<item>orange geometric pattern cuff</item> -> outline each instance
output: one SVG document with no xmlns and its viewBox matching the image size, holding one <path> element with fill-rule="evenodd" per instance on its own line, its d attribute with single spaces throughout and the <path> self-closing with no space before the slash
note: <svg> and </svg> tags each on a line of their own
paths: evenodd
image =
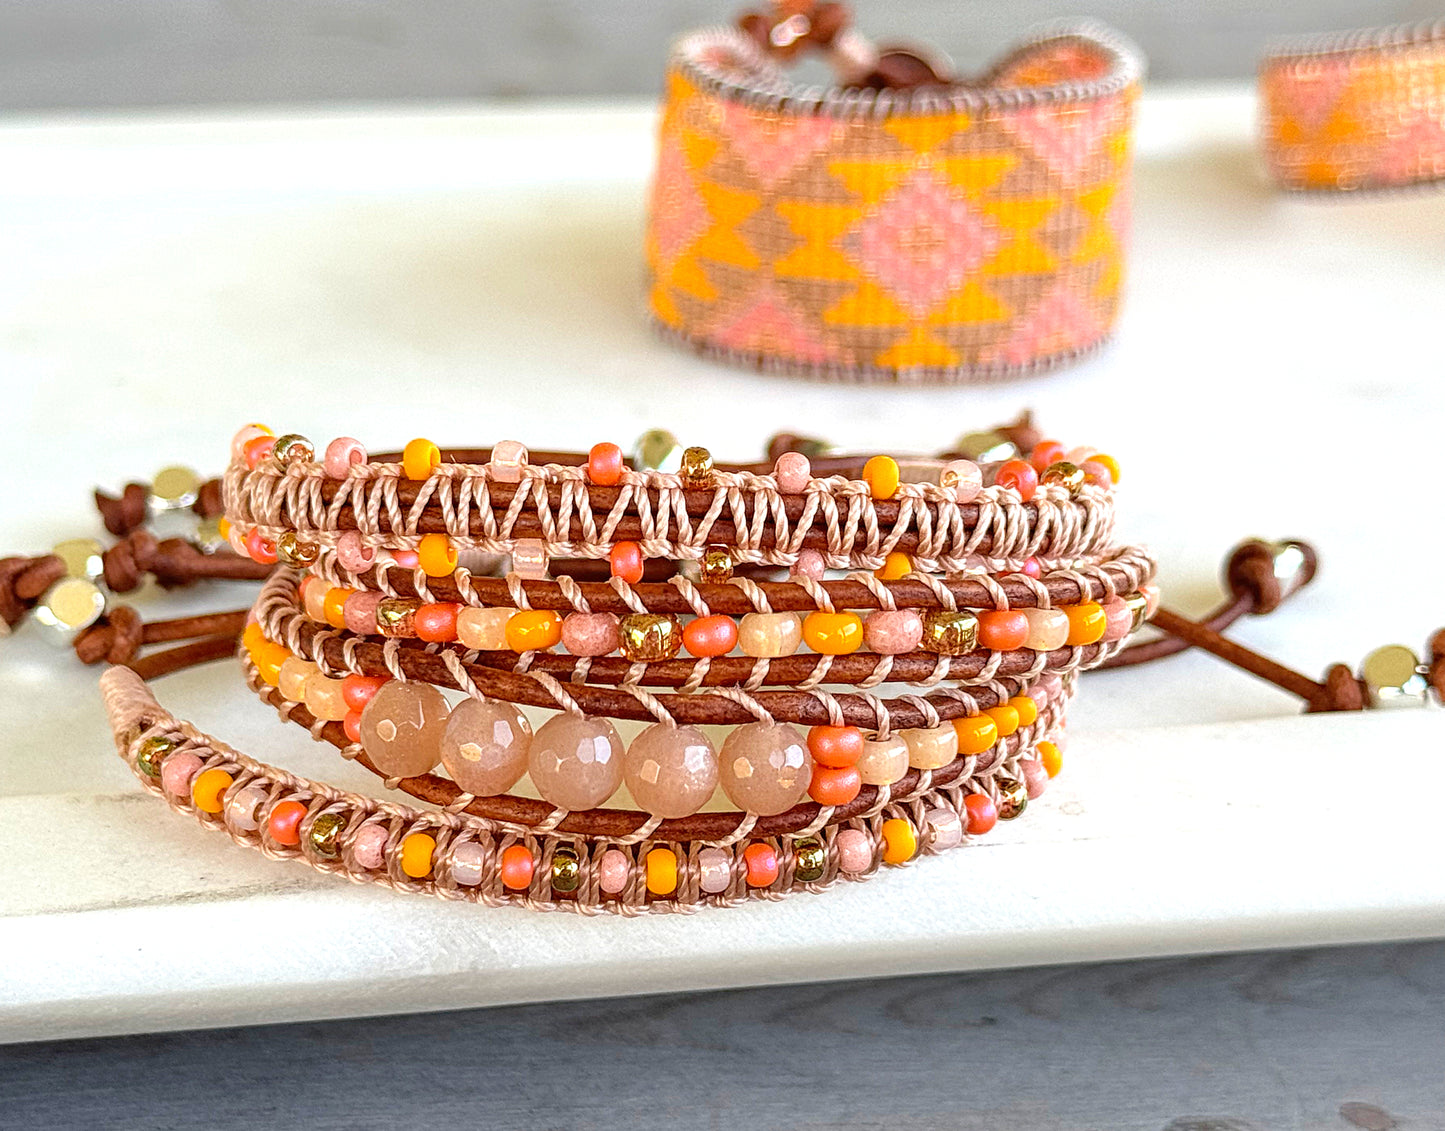
<svg viewBox="0 0 1445 1131">
<path fill-rule="evenodd" d="M 1426 25 L 1386 28 L 1309 38 L 1284 45 L 1264 58 L 1259 77 L 1266 162 L 1279 186 L 1291 190 L 1345 191 L 1396 187 L 1445 179 L 1445 21 Z"/>
<path fill-rule="evenodd" d="M 1132 46 L 1099 27 L 1071 27 L 1036 37 L 1008 55 L 981 79 L 888 91 L 844 85 L 826 90 L 792 84 L 774 58 L 737 28 L 692 33 L 676 46 L 669 69 L 647 239 L 651 312 L 665 333 L 708 355 L 751 366 L 845 381 L 950 382 L 996 379 L 1054 366 L 1092 350 L 1109 337 L 1119 309 L 1128 234 L 1131 129 L 1142 64 Z"/>
</svg>

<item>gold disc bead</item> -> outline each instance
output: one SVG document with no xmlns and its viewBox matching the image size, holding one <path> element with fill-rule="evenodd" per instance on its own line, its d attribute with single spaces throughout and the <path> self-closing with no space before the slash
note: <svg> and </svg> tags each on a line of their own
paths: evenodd
<svg viewBox="0 0 1445 1131">
<path fill-rule="evenodd" d="M 683 634 L 681 625 L 677 617 L 667 614 L 627 614 L 619 620 L 619 634 L 621 650 L 628 662 L 655 662 L 674 658 L 682 648 Z"/>
<path fill-rule="evenodd" d="M 554 851 L 552 859 L 552 874 L 551 885 L 553 890 L 565 894 L 575 892 L 581 884 L 581 866 L 577 855 L 572 849 L 560 848 Z"/>
<path fill-rule="evenodd" d="M 60 558 L 64 564 L 67 577 L 93 581 L 99 580 L 103 575 L 103 558 L 104 548 L 97 540 L 90 538 L 77 538 L 61 541 L 52 547 L 51 553 Z"/>
<path fill-rule="evenodd" d="M 942 655 L 953 656 L 965 655 L 978 647 L 979 623 L 975 613 L 963 611 L 929 610 L 922 614 L 923 633 L 920 647 L 924 650 Z"/>
<path fill-rule="evenodd" d="M 652 429 L 642 434 L 635 444 L 632 457 L 634 468 L 643 471 L 675 472 L 681 468 L 683 450 L 675 435 L 665 429 Z"/>
<path fill-rule="evenodd" d="M 321 859 L 333 861 L 341 856 L 341 837 L 347 825 L 347 819 L 339 813 L 327 812 L 317 816 L 311 825 L 308 835 L 308 841 L 312 854 Z"/>
<path fill-rule="evenodd" d="M 704 582 L 718 584 L 727 582 L 733 576 L 734 564 L 730 553 L 725 547 L 713 546 L 706 549 L 701 565 L 701 575 Z"/>
<path fill-rule="evenodd" d="M 144 740 L 140 745 L 137 755 L 137 766 L 149 777 L 159 779 L 164 758 L 177 748 L 177 744 L 171 739 L 164 736 L 156 735 Z"/>
<path fill-rule="evenodd" d="M 410 637 L 415 635 L 414 616 L 423 603 L 416 598 L 400 598 L 392 597 L 382 599 L 377 605 L 375 614 L 378 633 L 388 637 Z"/>
<path fill-rule="evenodd" d="M 1426 671 L 1417 655 L 1408 647 L 1401 645 L 1388 645 L 1371 651 L 1363 660 L 1358 674 L 1365 687 L 1370 707 L 1423 706 L 1427 701 L 1429 687 Z"/>
<path fill-rule="evenodd" d="M 998 798 L 996 803 L 997 815 L 1000 820 L 1014 820 L 1022 814 L 1028 805 L 1028 794 L 1025 782 L 1001 775 L 995 778 L 995 784 L 998 791 Z"/>
<path fill-rule="evenodd" d="M 294 531 L 287 530 L 280 534 L 275 542 L 277 557 L 285 564 L 304 567 L 313 564 L 319 555 L 319 548 L 316 543 L 302 540 Z"/>
<path fill-rule="evenodd" d="M 313 461 L 315 449 L 307 438 L 298 434 L 286 434 L 276 440 L 272 453 L 277 460 L 285 464 L 294 464 Z"/>
<path fill-rule="evenodd" d="M 1062 486 L 1067 489 L 1071 497 L 1078 496 L 1086 482 L 1086 474 L 1079 466 L 1067 461 L 1058 461 L 1048 466 L 1040 477 L 1040 482 L 1045 485 L 1052 484 Z"/>
<path fill-rule="evenodd" d="M 826 868 L 826 853 L 821 843 L 816 838 L 797 842 L 794 846 L 794 857 L 795 861 L 794 874 L 796 879 L 802 882 L 814 882 L 822 878 Z"/>
<path fill-rule="evenodd" d="M 98 621 L 106 610 L 106 595 L 96 582 L 78 577 L 68 577 L 55 582 L 44 594 L 33 609 L 33 621 L 45 628 L 52 643 L 68 644 L 76 634 Z"/>
<path fill-rule="evenodd" d="M 699 489 L 711 487 L 714 481 L 714 461 L 711 453 L 706 447 L 692 446 L 685 449 L 682 454 L 679 474 L 683 487 L 691 489 Z"/>
<path fill-rule="evenodd" d="M 151 511 L 155 512 L 187 509 L 195 503 L 202 483 L 200 476 L 192 469 L 182 466 L 171 466 L 158 471 L 152 479 L 148 500 Z"/>
</svg>

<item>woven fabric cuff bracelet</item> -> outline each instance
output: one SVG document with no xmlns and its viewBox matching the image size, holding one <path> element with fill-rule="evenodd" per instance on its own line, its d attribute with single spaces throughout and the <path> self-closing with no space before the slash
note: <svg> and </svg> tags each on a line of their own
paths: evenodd
<svg viewBox="0 0 1445 1131">
<path fill-rule="evenodd" d="M 996 379 L 1058 365 L 1104 342 L 1118 313 L 1129 222 L 1130 133 L 1142 62 L 1133 48 L 1112 33 L 1092 26 L 1054 29 L 1020 46 L 979 79 L 879 90 L 859 85 L 823 90 L 795 85 L 751 36 L 734 27 L 697 32 L 678 43 L 669 68 L 647 242 L 651 310 L 663 332 L 708 355 L 759 368 L 846 381 L 960 382 Z"/>
</svg>

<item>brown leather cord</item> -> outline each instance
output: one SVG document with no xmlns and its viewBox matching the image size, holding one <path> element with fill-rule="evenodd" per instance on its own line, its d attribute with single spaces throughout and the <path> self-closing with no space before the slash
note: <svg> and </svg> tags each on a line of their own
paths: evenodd
<svg viewBox="0 0 1445 1131">
<path fill-rule="evenodd" d="M 234 641 L 244 629 L 249 610 L 216 613 L 142 623 L 131 607 L 122 605 L 111 609 L 103 620 L 79 633 L 74 642 L 75 650 L 82 663 L 93 664 L 102 661 L 119 664 L 129 664 L 136 656 L 142 646 L 219 635 L 223 635 Z"/>
<path fill-rule="evenodd" d="M 125 486 L 120 496 L 112 496 L 99 489 L 94 491 L 94 501 L 106 530 L 118 537 L 123 537 L 144 526 L 149 519 L 149 488 L 146 484 L 130 483 Z M 213 518 L 223 514 L 222 485 L 218 477 L 205 482 L 198 488 L 196 500 L 189 509 L 202 518 Z"/>
</svg>

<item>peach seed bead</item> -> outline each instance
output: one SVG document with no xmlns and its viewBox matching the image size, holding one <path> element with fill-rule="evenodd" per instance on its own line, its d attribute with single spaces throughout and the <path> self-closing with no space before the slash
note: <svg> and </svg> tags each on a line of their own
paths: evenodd
<svg viewBox="0 0 1445 1131">
<path fill-rule="evenodd" d="M 620 447 L 614 443 L 604 442 L 595 445 L 590 449 L 587 465 L 587 476 L 590 482 L 599 486 L 614 486 L 621 481 L 625 467 L 624 455 Z"/>
<path fill-rule="evenodd" d="M 323 620 L 330 626 L 336 628 L 344 628 L 345 624 L 344 611 L 345 602 L 355 590 L 341 587 L 333 587 L 326 590 L 323 600 Z"/>
<path fill-rule="evenodd" d="M 1067 615 L 1060 609 L 1027 608 L 1020 610 L 1028 620 L 1028 631 L 1023 646 L 1038 652 L 1049 652 L 1065 646 L 1069 633 L 1069 623 Z"/>
<path fill-rule="evenodd" d="M 506 628 L 508 622 L 518 611 L 510 607 L 468 608 L 461 609 L 457 618 L 457 638 L 465 648 L 478 651 L 508 651 Z"/>
<path fill-rule="evenodd" d="M 440 451 L 436 444 L 423 438 L 417 438 L 408 442 L 403 450 L 402 465 L 404 475 L 408 479 L 417 481 L 426 480 L 442 461 Z"/>
<path fill-rule="evenodd" d="M 401 843 L 400 865 L 403 873 L 412 879 L 423 879 L 432 871 L 432 861 L 436 846 L 436 839 L 426 833 L 416 832 L 405 837 Z"/>
<path fill-rule="evenodd" d="M 161 769 L 161 782 L 165 792 L 177 797 L 190 795 L 192 780 L 202 767 L 204 761 L 193 752 L 183 751 L 169 755 L 163 762 Z"/>
<path fill-rule="evenodd" d="M 712 796 L 718 783 L 719 771 L 718 758 L 712 743 L 701 730 L 693 726 L 674 726 L 658 723 L 647 728 L 633 739 L 622 758 L 624 780 L 636 803 L 650 815 L 667 819 L 681 818 L 697 812 Z"/>
<path fill-rule="evenodd" d="M 923 817 L 930 831 L 930 848 L 935 851 L 943 851 L 957 846 L 962 842 L 963 834 L 962 821 L 956 812 L 947 808 L 939 807 L 928 810 Z"/>
<path fill-rule="evenodd" d="M 497 700 L 468 698 L 452 710 L 445 726 L 440 747 L 442 763 L 453 780 L 463 790 L 477 796 L 495 796 L 507 792 L 526 771 L 533 731 L 524 714 L 512 703 Z"/>
<path fill-rule="evenodd" d="M 618 849 L 607 849 L 598 860 L 599 887 L 605 894 L 616 895 L 624 891 L 631 874 L 631 861 L 626 853 Z"/>
<path fill-rule="evenodd" d="M 646 858 L 646 885 L 650 894 L 658 896 L 667 896 L 675 892 L 678 884 L 678 862 L 676 854 L 670 849 L 658 847 L 648 851 Z"/>
<path fill-rule="evenodd" d="M 362 744 L 377 770 L 386 777 L 409 777 L 429 772 L 440 759 L 440 747 L 448 712 L 447 703 L 441 692 L 432 685 L 415 681 L 390 680 L 379 688 L 361 713 L 360 730 Z"/>
<path fill-rule="evenodd" d="M 195 779 L 191 788 L 192 801 L 197 809 L 210 814 L 220 813 L 224 807 L 223 796 L 234 780 L 231 774 L 217 767 L 202 771 Z"/>
<path fill-rule="evenodd" d="M 520 483 L 522 476 L 522 469 L 529 464 L 529 453 L 527 448 L 518 441 L 504 440 L 496 443 L 491 450 L 489 468 L 492 480 L 501 483 Z"/>
<path fill-rule="evenodd" d="M 889 739 L 866 739 L 862 754 L 857 763 L 863 784 L 879 786 L 891 785 L 901 779 L 909 770 L 909 744 L 900 734 L 893 734 Z"/>
<path fill-rule="evenodd" d="M 891 581 L 901 579 L 912 570 L 912 561 L 908 554 L 898 551 L 893 551 L 888 554 L 882 566 L 874 572 L 875 577 L 884 581 Z"/>
<path fill-rule="evenodd" d="M 1062 753 L 1055 743 L 1047 741 L 1042 741 L 1037 744 L 1038 757 L 1050 779 L 1058 775 L 1062 767 Z"/>
<path fill-rule="evenodd" d="M 613 724 L 605 718 L 582 718 L 563 711 L 537 729 L 530 745 L 528 763 L 532 784 L 549 804 L 571 811 L 587 810 L 602 804 L 615 792 L 623 777 L 623 744 Z"/>
<path fill-rule="evenodd" d="M 341 533 L 338 537 L 336 551 L 337 561 L 341 568 L 349 573 L 358 574 L 370 568 L 375 562 L 376 554 L 374 549 L 366 545 L 359 531 L 349 530 Z"/>
<path fill-rule="evenodd" d="M 973 501 L 981 493 L 983 486 L 983 472 L 975 462 L 967 460 L 957 460 L 946 463 L 940 472 L 939 484 L 944 490 L 952 492 L 954 501 L 960 504 L 966 504 Z"/>
<path fill-rule="evenodd" d="M 475 841 L 467 841 L 452 847 L 450 869 L 453 882 L 460 886 L 474 887 L 482 883 L 485 858 L 485 850 L 481 844 Z"/>
<path fill-rule="evenodd" d="M 236 792 L 226 804 L 225 817 L 228 827 L 234 831 L 245 832 L 254 832 L 259 826 L 257 812 L 258 808 L 267 798 L 267 790 L 261 786 L 251 785 Z"/>
<path fill-rule="evenodd" d="M 558 612 L 551 610 L 519 610 L 508 619 L 505 629 L 507 648 L 518 653 L 546 650 L 560 643 L 562 619 Z"/>
<path fill-rule="evenodd" d="M 879 455 L 867 460 L 862 471 L 862 479 L 868 485 L 870 496 L 876 500 L 891 499 L 898 490 L 901 476 L 898 464 L 891 456 Z"/>
<path fill-rule="evenodd" d="M 306 687 L 307 680 L 319 670 L 315 663 L 293 655 L 288 657 L 280 666 L 277 687 L 283 697 L 294 703 L 301 703 L 305 701 Z"/>
<path fill-rule="evenodd" d="M 322 579 L 315 577 L 307 577 L 301 588 L 301 593 L 303 608 L 308 618 L 317 623 L 326 623 L 325 608 L 325 600 L 329 591 L 327 585 Z"/>
<path fill-rule="evenodd" d="M 1020 727 L 1032 726 L 1038 718 L 1038 705 L 1032 697 L 1025 695 L 1021 695 L 1008 699 L 1008 705 L 1014 709 L 1018 717 Z"/>
<path fill-rule="evenodd" d="M 811 479 L 811 465 L 808 457 L 798 452 L 785 452 L 779 456 L 775 464 L 774 473 L 779 490 L 785 494 L 799 494 L 805 491 Z"/>
<path fill-rule="evenodd" d="M 385 847 L 389 838 L 389 832 L 385 826 L 374 821 L 361 826 L 355 835 L 352 846 L 352 855 L 357 865 L 364 869 L 373 870 L 381 867 L 385 860 Z"/>
<path fill-rule="evenodd" d="M 913 768 L 923 770 L 934 770 L 950 764 L 959 755 L 959 737 L 952 723 L 945 723 L 939 727 L 906 729 L 899 732 L 908 747 L 909 765 Z"/>
<path fill-rule="evenodd" d="M 324 469 L 327 476 L 334 479 L 346 479 L 352 466 L 365 463 L 367 459 L 367 451 L 359 441 L 351 437 L 339 437 L 329 442 L 324 455 Z"/>
<path fill-rule="evenodd" d="M 917 835 L 911 823 L 903 818 L 892 818 L 883 822 L 881 829 L 883 844 L 882 860 L 887 864 L 900 864 L 909 861 L 916 855 L 918 846 Z"/>
<path fill-rule="evenodd" d="M 350 710 L 344 699 L 342 680 L 326 677 L 318 672 L 306 680 L 304 691 L 304 701 L 307 708 L 317 719 L 328 721 L 343 721 Z"/>
<path fill-rule="evenodd" d="M 820 581 L 824 578 L 826 571 L 826 562 L 822 554 L 814 548 L 804 548 L 798 554 L 789 572 L 789 578 L 793 581 L 804 579 L 815 581 Z"/>
<path fill-rule="evenodd" d="M 732 880 L 732 856 L 726 850 L 714 847 L 701 850 L 696 857 L 699 871 L 699 886 L 705 894 L 718 894 L 727 890 Z"/>
<path fill-rule="evenodd" d="M 763 816 L 770 816 L 785 812 L 801 801 L 811 784 L 812 759 L 803 736 L 790 724 L 758 722 L 735 727 L 725 740 L 720 756 L 720 783 L 729 800 L 741 809 Z"/>
<path fill-rule="evenodd" d="M 993 747 L 998 739 L 997 723 L 985 714 L 971 717 L 963 717 L 953 720 L 952 725 L 958 739 L 958 753 L 965 756 L 971 756 L 981 754 Z"/>
<path fill-rule="evenodd" d="M 783 613 L 750 613 L 743 616 L 739 624 L 739 646 L 745 655 L 755 658 L 779 658 L 795 654 L 803 640 L 802 619 L 799 613 L 787 612 Z"/>
<path fill-rule="evenodd" d="M 994 721 L 999 737 L 1008 737 L 1017 732 L 1019 725 L 1019 716 L 1017 711 L 1005 703 L 986 709 L 983 713 Z"/>
<path fill-rule="evenodd" d="M 1128 636 L 1133 624 L 1133 612 L 1122 597 L 1116 596 L 1102 603 L 1106 621 L 1105 631 L 1101 639 L 1104 643 L 1121 640 Z"/>
<path fill-rule="evenodd" d="M 834 841 L 837 851 L 839 870 L 845 873 L 855 875 L 866 872 L 873 862 L 873 847 L 867 835 L 857 829 L 850 829 L 839 831 Z"/>
<path fill-rule="evenodd" d="M 919 611 L 912 609 L 898 610 L 881 610 L 869 614 L 864 624 L 866 644 L 870 650 L 882 655 L 897 655 L 911 652 L 918 648 L 923 636 L 923 624 Z"/>
<path fill-rule="evenodd" d="M 863 642 L 863 627 L 861 618 L 853 612 L 833 612 L 815 611 L 805 618 L 802 629 L 804 640 L 813 651 L 828 655 L 846 655 L 857 651 Z"/>
<path fill-rule="evenodd" d="M 246 445 L 252 440 L 273 435 L 272 431 L 264 425 L 254 423 L 243 426 L 232 438 L 230 451 L 232 461 L 240 461 L 244 458 Z"/>
<path fill-rule="evenodd" d="M 1083 646 L 1098 642 L 1104 635 L 1107 625 L 1107 618 L 1102 607 L 1096 602 L 1087 602 L 1079 605 L 1065 607 L 1062 611 L 1066 614 L 1069 625 L 1069 633 L 1066 643 L 1070 646 Z"/>
<path fill-rule="evenodd" d="M 376 618 L 376 610 L 384 596 L 380 593 L 366 590 L 357 590 L 348 598 L 343 606 L 343 621 L 346 630 L 357 635 L 373 635 L 377 633 Z"/>
<path fill-rule="evenodd" d="M 501 854 L 499 874 L 504 886 L 512 890 L 525 890 L 530 886 L 535 870 L 535 863 L 531 851 L 522 844 L 514 844 L 507 847 Z"/>
<path fill-rule="evenodd" d="M 604 656 L 614 651 L 620 646 L 619 619 L 616 614 L 604 612 L 581 613 L 573 612 L 564 617 L 561 628 L 561 644 L 571 655 L 590 657 Z"/>
</svg>

